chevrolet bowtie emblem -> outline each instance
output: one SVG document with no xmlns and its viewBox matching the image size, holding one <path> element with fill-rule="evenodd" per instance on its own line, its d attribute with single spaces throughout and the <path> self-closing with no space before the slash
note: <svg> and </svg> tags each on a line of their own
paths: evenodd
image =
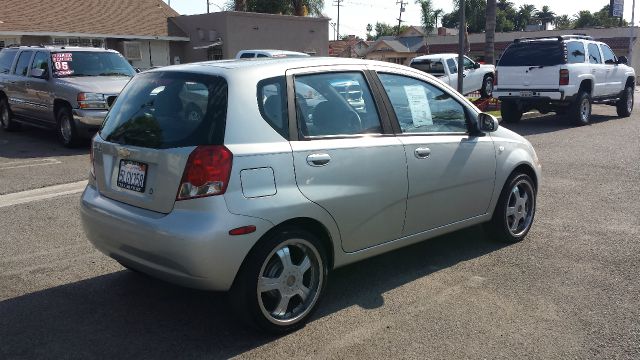
<svg viewBox="0 0 640 360">
<path fill-rule="evenodd" d="M 131 153 L 128 149 L 124 148 L 118 148 L 117 152 L 120 158 L 126 158 L 130 156 L 131 154 Z"/>
</svg>

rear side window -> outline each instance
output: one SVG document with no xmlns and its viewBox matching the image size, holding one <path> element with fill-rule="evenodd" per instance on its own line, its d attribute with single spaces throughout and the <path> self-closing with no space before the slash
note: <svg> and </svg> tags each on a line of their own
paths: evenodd
<svg viewBox="0 0 640 360">
<path fill-rule="evenodd" d="M 612 50 L 606 45 L 602 44 L 600 45 L 603 55 L 603 59 L 605 64 L 615 64 L 616 62 L 616 57 Z"/>
<path fill-rule="evenodd" d="M 34 51 L 24 51 L 20 53 L 14 72 L 14 74 L 19 75 L 26 76 L 28 73 L 29 65 L 33 52 Z"/>
<path fill-rule="evenodd" d="M 48 74 L 49 68 L 48 64 L 48 60 L 49 56 L 48 53 L 42 51 L 38 51 L 36 54 L 32 63 L 31 69 L 40 69 L 44 70 L 44 74 Z"/>
<path fill-rule="evenodd" d="M 257 90 L 257 97 L 259 109 L 262 116 L 272 128 L 285 138 L 289 138 L 288 123 L 288 114 L 286 88 L 286 81 L 284 76 L 262 80 L 258 83 Z"/>
<path fill-rule="evenodd" d="M 567 48 L 568 64 L 580 63 L 584 63 L 586 58 L 584 44 L 576 41 L 567 42 L 566 46 Z"/>
<path fill-rule="evenodd" d="M 240 55 L 240 58 L 252 58 L 254 57 L 254 53 L 244 53 Z"/>
<path fill-rule="evenodd" d="M 444 65 L 441 59 L 423 59 L 421 60 L 414 60 L 410 65 L 411 67 L 436 76 L 441 76 L 445 75 Z"/>
<path fill-rule="evenodd" d="M 509 46 L 505 51 L 500 59 L 498 66 L 551 66 L 565 64 L 564 49 L 562 42 L 555 41 L 527 41 L 515 43 Z"/>
<path fill-rule="evenodd" d="M 227 82 L 222 77 L 188 73 L 170 72 L 150 72 L 138 74 L 123 90 L 105 119 L 99 135 L 105 140 L 119 144 L 161 149 L 202 145 L 218 145 L 223 143 L 227 106 Z"/>
<path fill-rule="evenodd" d="M 17 53 L 17 49 L 6 49 L 2 51 L 0 51 L 0 74 L 7 74 L 9 73 L 14 60 Z"/>
<path fill-rule="evenodd" d="M 598 46 L 595 44 L 590 44 L 588 45 L 589 59 L 589 63 L 601 64 L 602 63 L 602 59 L 599 50 Z"/>
</svg>

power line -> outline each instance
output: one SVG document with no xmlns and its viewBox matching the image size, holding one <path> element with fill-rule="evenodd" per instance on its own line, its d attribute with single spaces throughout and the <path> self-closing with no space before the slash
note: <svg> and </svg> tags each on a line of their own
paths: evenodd
<svg viewBox="0 0 640 360">
<path fill-rule="evenodd" d="M 401 20 L 402 18 L 402 14 L 405 10 L 405 5 L 409 4 L 408 3 L 401 0 L 399 0 L 395 3 L 398 5 L 399 3 L 400 7 L 400 11 L 398 21 L 397 37 L 398 35 L 399 37 L 401 24 L 403 21 Z"/>
</svg>

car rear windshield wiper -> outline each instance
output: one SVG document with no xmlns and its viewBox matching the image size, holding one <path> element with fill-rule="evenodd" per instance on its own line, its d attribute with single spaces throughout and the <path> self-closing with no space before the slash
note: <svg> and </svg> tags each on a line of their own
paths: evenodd
<svg viewBox="0 0 640 360">
<path fill-rule="evenodd" d="M 536 69 L 537 67 L 537 69 L 541 69 L 545 67 L 544 65 L 539 65 L 541 66 L 530 66 L 528 70 Z"/>
</svg>

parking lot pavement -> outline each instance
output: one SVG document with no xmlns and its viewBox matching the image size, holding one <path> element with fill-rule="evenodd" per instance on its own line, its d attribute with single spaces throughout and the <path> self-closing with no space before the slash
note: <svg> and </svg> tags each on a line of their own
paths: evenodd
<svg viewBox="0 0 640 360">
<path fill-rule="evenodd" d="M 508 126 L 532 141 L 544 166 L 535 224 L 524 242 L 507 246 L 490 241 L 479 226 L 437 238 L 340 269 L 331 274 L 327 294 L 312 321 L 303 330 L 281 337 L 261 336 L 239 326 L 222 295 L 180 288 L 122 269 L 118 264 L 93 250 L 80 229 L 77 194 L 0 208 L 0 358 L 168 358 L 278 358 L 549 358 L 640 359 L 640 164 L 640 116 L 636 113 L 629 119 L 617 119 L 610 107 L 596 107 L 593 125 L 575 128 L 550 115 Z"/>
<path fill-rule="evenodd" d="M 0 130 L 0 195 L 48 186 L 73 182 L 87 179 L 89 167 L 89 142 L 75 149 L 66 149 L 60 145 L 54 132 L 24 126 L 20 131 L 8 133 Z"/>
</svg>

